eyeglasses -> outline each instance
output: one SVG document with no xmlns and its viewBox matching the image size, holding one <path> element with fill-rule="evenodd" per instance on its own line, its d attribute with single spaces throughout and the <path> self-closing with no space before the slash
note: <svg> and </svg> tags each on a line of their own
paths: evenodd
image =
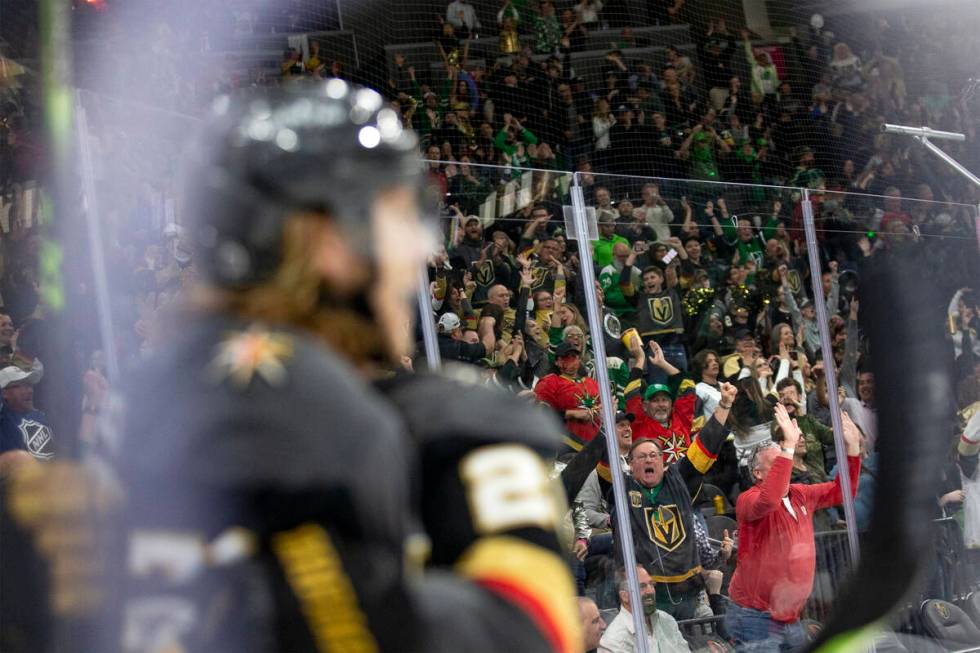
<svg viewBox="0 0 980 653">
<path fill-rule="evenodd" d="M 660 454 L 655 452 L 648 454 L 634 454 L 631 459 L 639 461 L 654 460 L 660 456 Z"/>
</svg>

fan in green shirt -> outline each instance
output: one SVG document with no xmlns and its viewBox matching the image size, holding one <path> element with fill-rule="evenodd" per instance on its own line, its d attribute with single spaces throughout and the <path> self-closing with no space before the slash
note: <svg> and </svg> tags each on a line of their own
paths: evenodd
<svg viewBox="0 0 980 653">
<path fill-rule="evenodd" d="M 627 239 L 615 233 L 616 225 L 615 216 L 612 212 L 606 211 L 600 211 L 598 226 L 599 238 L 597 241 L 593 241 L 593 256 L 595 264 L 601 269 L 610 264 L 613 259 L 613 249 L 615 245 L 619 243 L 624 244 L 628 247 L 631 245 Z"/>
</svg>

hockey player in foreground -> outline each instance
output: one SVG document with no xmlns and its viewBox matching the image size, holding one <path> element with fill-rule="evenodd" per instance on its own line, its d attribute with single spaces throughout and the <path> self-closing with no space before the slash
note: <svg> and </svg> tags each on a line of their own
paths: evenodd
<svg viewBox="0 0 980 653">
<path fill-rule="evenodd" d="M 418 201 L 421 182 L 416 140 L 375 92 L 330 79 L 324 84 L 267 90 L 217 101 L 193 153 L 187 193 L 201 279 L 139 376 L 130 381 L 120 467 L 127 498 L 119 564 L 122 568 L 113 631 L 125 651 L 575 651 L 581 647 L 572 581 L 561 558 L 555 531 L 563 500 L 549 483 L 541 455 L 554 450 L 561 436 L 559 424 L 527 404 L 448 377 L 422 376 L 386 382 L 381 395 L 364 378 L 409 353 L 411 308 L 426 241 Z"/>
</svg>

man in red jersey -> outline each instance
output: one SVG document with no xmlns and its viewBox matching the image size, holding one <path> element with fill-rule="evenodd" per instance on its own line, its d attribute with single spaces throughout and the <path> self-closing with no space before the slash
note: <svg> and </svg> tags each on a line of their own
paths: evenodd
<svg viewBox="0 0 980 653">
<path fill-rule="evenodd" d="M 668 385 L 657 383 L 648 385 L 644 378 L 644 366 L 647 360 L 641 345 L 635 341 L 631 347 L 631 369 L 630 380 L 625 389 L 627 411 L 634 415 L 633 432 L 634 441 L 649 439 L 655 440 L 663 454 L 665 464 L 675 463 L 687 451 L 694 431 L 700 428 L 702 421 L 701 417 L 695 424 L 695 405 L 697 401 L 694 383 L 665 359 L 662 349 L 655 341 L 649 341 L 650 350 L 649 363 L 663 370 L 668 376 Z"/>
</svg>

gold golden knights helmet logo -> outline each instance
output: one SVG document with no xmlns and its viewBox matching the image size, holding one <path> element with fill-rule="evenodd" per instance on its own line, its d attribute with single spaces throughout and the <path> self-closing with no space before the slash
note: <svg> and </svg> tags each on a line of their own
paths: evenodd
<svg viewBox="0 0 980 653">
<path fill-rule="evenodd" d="M 674 315 L 674 309 L 671 296 L 657 297 L 648 299 L 650 315 L 655 322 L 662 324 L 666 324 L 670 323 Z"/>
<path fill-rule="evenodd" d="M 658 506 L 654 508 L 644 508 L 645 519 L 650 539 L 661 548 L 668 552 L 675 550 L 685 539 L 686 534 L 680 510 L 676 504 Z"/>
</svg>

